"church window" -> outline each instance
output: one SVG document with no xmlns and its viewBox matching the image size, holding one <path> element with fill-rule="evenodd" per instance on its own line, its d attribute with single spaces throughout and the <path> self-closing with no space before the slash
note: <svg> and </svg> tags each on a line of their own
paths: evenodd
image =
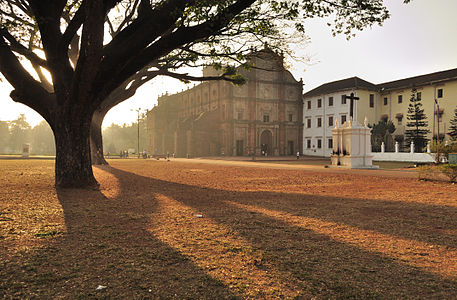
<svg viewBox="0 0 457 300">
<path fill-rule="evenodd" d="M 269 119 L 269 115 L 267 114 L 266 113 L 263 117 L 263 122 L 269 122 L 270 120 Z"/>
<path fill-rule="evenodd" d="M 333 106 L 333 97 L 329 97 L 328 107 L 329 106 Z"/>
</svg>

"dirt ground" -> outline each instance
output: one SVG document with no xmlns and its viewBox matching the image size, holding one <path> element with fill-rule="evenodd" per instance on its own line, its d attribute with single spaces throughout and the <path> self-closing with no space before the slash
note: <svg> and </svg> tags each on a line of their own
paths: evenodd
<svg viewBox="0 0 457 300">
<path fill-rule="evenodd" d="M 455 299 L 457 295 L 457 185 L 441 182 L 425 182 L 412 178 L 388 177 L 326 171 L 260 168 L 198 163 L 197 159 L 187 161 L 125 160 L 110 160 L 110 166 L 95 167 L 94 171 L 101 190 L 56 190 L 53 186 L 54 162 L 49 160 L 0 160 L 0 298 L 118 298 L 139 299 L 304 298 L 428 298 Z"/>
</svg>

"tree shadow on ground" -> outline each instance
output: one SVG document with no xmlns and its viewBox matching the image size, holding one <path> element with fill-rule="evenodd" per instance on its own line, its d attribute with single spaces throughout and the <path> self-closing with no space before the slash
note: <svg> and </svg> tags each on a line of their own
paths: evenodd
<svg viewBox="0 0 457 300">
<path fill-rule="evenodd" d="M 449 276 L 401 257 L 394 258 L 387 254 L 364 247 L 363 241 L 352 242 L 337 237 L 325 229 L 331 222 L 353 227 L 355 231 L 366 230 L 446 247 L 453 252 L 456 248 L 456 236 L 446 232 L 423 230 L 432 225 L 447 228 L 456 228 L 456 208 L 410 203 L 396 203 L 373 199 L 358 199 L 275 192 L 240 192 L 194 186 L 155 179 L 106 166 L 99 168 L 119 184 L 116 191 L 107 188 L 108 194 L 98 191 L 58 190 L 58 197 L 64 212 L 66 231 L 49 238 L 45 247 L 28 252 L 21 252 L 0 265 L 0 297 L 21 298 L 209 298 L 213 299 L 238 297 L 267 298 L 455 298 L 457 294 L 457 282 L 454 276 Z M 315 225 L 306 227 L 295 221 L 294 217 L 310 219 Z M 98 285 L 108 286 L 105 290 L 95 291 Z M 196 218 L 195 213 L 203 214 L 203 218 Z M 423 256 L 424 261 L 434 259 Z M 370 214 L 378 220 L 370 220 Z M 254 289 L 265 288 L 268 292 Z"/>
<path fill-rule="evenodd" d="M 186 257 L 168 245 L 159 240 L 146 230 L 149 220 L 147 216 L 154 213 L 157 207 L 157 200 L 152 196 L 146 196 L 140 192 L 126 195 L 121 192 L 115 197 L 109 198 L 95 190 L 80 190 L 58 189 L 57 194 L 64 213 L 66 232 L 57 234 L 49 239 L 44 247 L 27 252 L 23 251 L 15 255 L 7 262 L 2 263 L 1 272 L 0 298 L 41 298 L 45 299 L 64 298 L 146 299 L 151 298 L 157 299 L 216 298 L 230 298 L 237 297 L 223 283 L 213 278 Z M 107 287 L 96 290 L 99 285 Z"/>
<path fill-rule="evenodd" d="M 141 182 L 140 186 L 150 186 L 150 192 L 166 196 L 214 221 L 218 224 L 231 229 L 234 235 L 248 242 L 251 248 L 262 254 L 260 260 L 253 263 L 260 269 L 264 270 L 280 282 L 287 282 L 284 288 L 300 290 L 302 296 L 363 298 L 370 297 L 394 298 L 401 297 L 439 297 L 447 298 L 457 296 L 457 282 L 455 277 L 444 275 L 436 270 L 431 271 L 426 263 L 421 268 L 413 261 L 399 257 L 393 258 L 389 254 L 360 247 L 355 244 L 336 239 L 332 235 L 294 225 L 287 220 L 289 216 L 304 217 L 319 221 L 329 221 L 365 230 L 379 231 L 394 237 L 398 236 L 420 242 L 433 243 L 448 246 L 452 252 L 456 247 L 455 236 L 444 234 L 439 238 L 434 238 L 432 232 L 425 232 L 420 228 L 416 228 L 417 224 L 437 224 L 446 228 L 455 228 L 457 220 L 446 217 L 456 215 L 456 209 L 452 207 L 443 207 L 412 203 L 394 203 L 387 201 L 367 199 L 362 202 L 376 213 L 382 215 L 380 219 L 384 225 L 364 219 L 357 218 L 362 214 L 354 212 L 365 208 L 360 208 L 361 200 L 344 198 L 274 192 L 242 192 L 222 190 L 193 186 L 150 178 L 106 166 L 106 169 L 119 179 L 121 189 L 129 189 L 132 193 L 132 182 Z M 277 211 L 289 214 L 276 217 L 256 210 L 257 208 Z M 404 223 L 403 227 L 395 228 L 399 220 Z M 175 239 L 183 238 L 178 235 L 171 235 Z M 427 258 L 419 258 L 418 263 Z M 436 219 L 440 215 L 445 219 Z M 428 255 L 420 252 L 419 256 Z"/>
</svg>

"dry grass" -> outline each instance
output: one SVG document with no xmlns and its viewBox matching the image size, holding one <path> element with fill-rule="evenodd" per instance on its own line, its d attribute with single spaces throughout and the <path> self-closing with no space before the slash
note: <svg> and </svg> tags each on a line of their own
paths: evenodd
<svg viewBox="0 0 457 300">
<path fill-rule="evenodd" d="M 95 168 L 95 174 L 101 185 L 100 191 L 58 190 L 53 189 L 53 161 L 0 160 L 0 297 L 11 298 L 306 298 L 457 298 L 457 185 L 397 178 L 368 177 L 342 174 L 315 173 L 308 171 L 234 167 L 149 160 L 113 160 L 110 167 Z M 98 285 L 107 286 L 104 290 L 96 291 Z"/>
</svg>

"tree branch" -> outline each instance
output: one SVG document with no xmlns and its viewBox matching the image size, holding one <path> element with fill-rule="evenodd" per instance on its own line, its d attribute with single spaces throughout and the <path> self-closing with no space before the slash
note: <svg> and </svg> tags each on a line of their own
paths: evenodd
<svg viewBox="0 0 457 300">
<path fill-rule="evenodd" d="M 0 29 L 0 35 L 2 35 L 10 44 L 10 46 L 11 50 L 26 57 L 33 64 L 39 65 L 45 68 L 49 67 L 48 66 L 46 60 L 42 59 L 32 51 L 21 44 L 5 29 Z"/>
<path fill-rule="evenodd" d="M 161 74 L 167 76 L 184 81 L 213 81 L 222 80 L 234 83 L 234 84 L 238 84 L 240 83 L 240 79 L 230 77 L 229 73 L 224 73 L 218 76 L 191 76 L 186 73 L 176 73 L 168 71 L 162 71 Z"/>
<path fill-rule="evenodd" d="M 49 93 L 26 71 L 5 41 L 3 36 L 0 36 L 0 71 L 5 77 L 15 90 L 11 93 L 11 97 L 16 101 L 25 104 L 38 112 L 41 116 L 47 120 L 50 120 L 51 112 L 54 108 L 56 103 L 53 95 Z"/>
<path fill-rule="evenodd" d="M 71 20 L 70 21 L 65 31 L 62 36 L 61 43 L 61 47 L 66 49 L 69 45 L 84 21 L 85 17 L 85 5 L 86 1 L 84 1 L 80 7 L 78 9 Z"/>
<path fill-rule="evenodd" d="M 100 91 L 101 95 L 108 94 L 126 79 L 134 74 L 139 69 L 143 68 L 149 61 L 157 59 L 169 53 L 175 49 L 192 42 L 201 40 L 218 32 L 223 28 L 228 25 L 233 18 L 255 2 L 255 0 L 240 0 L 222 10 L 214 17 L 203 23 L 190 27 L 181 27 L 160 39 L 140 52 L 135 58 L 127 61 L 124 68 L 120 68 L 118 64 L 110 65 L 106 65 L 102 68 L 100 76 L 100 81 L 106 82 L 104 89 Z"/>
<path fill-rule="evenodd" d="M 75 68 L 75 75 L 73 81 L 71 90 L 72 98 L 81 103 L 89 103 L 94 100 L 89 97 L 89 93 L 90 93 L 94 84 L 94 79 L 97 73 L 99 64 L 101 60 L 103 44 L 105 14 L 102 0 L 91 0 L 85 4 L 85 19 L 82 31 L 80 55 Z"/>
<path fill-rule="evenodd" d="M 120 62 L 124 63 L 139 53 L 162 34 L 174 26 L 176 21 L 182 14 L 187 4 L 192 2 L 192 0 L 167 0 L 161 5 L 153 9 L 151 8 L 148 0 L 142 0 L 138 9 L 138 17 L 129 25 L 115 36 L 111 42 L 105 46 L 103 54 L 104 57 L 102 69 L 106 69 L 107 73 L 111 73 L 113 71 L 108 69 L 119 65 Z"/>
</svg>

